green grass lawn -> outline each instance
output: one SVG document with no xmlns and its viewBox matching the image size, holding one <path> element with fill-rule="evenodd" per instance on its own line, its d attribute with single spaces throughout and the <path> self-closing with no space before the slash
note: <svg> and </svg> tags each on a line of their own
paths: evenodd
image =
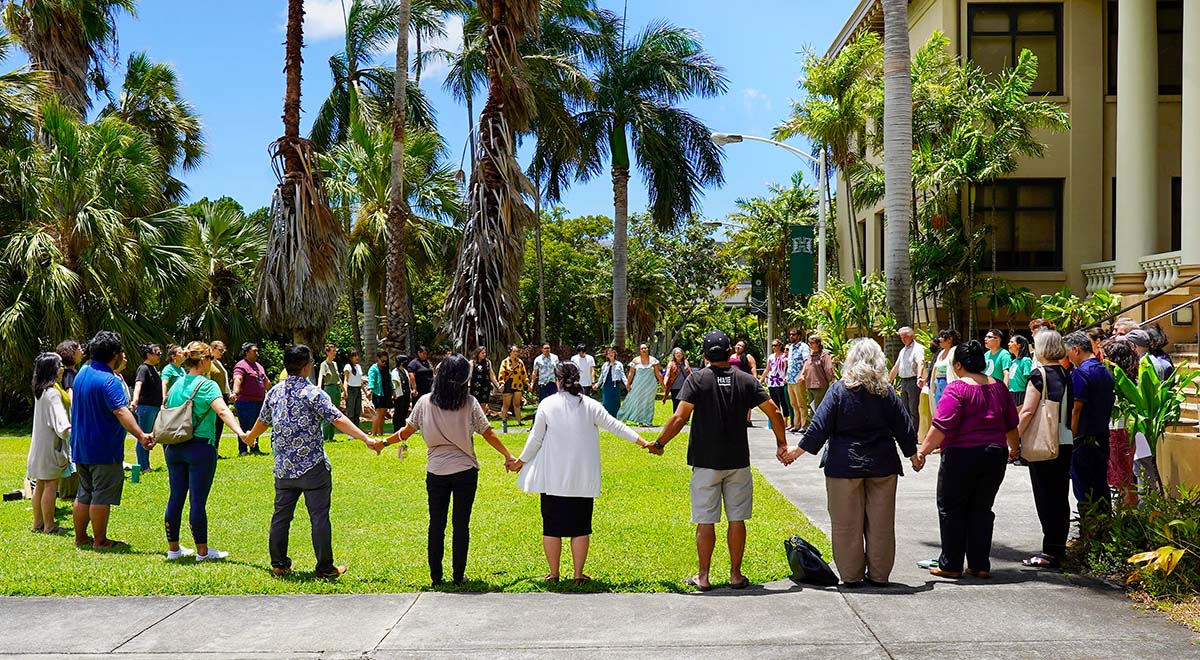
<svg viewBox="0 0 1200 660">
<path fill-rule="evenodd" d="M 168 491 L 165 471 L 144 475 L 140 484 L 125 483 L 124 504 L 114 509 L 109 535 L 132 543 L 129 553 L 105 553 L 74 549 L 71 537 L 31 534 L 30 501 L 0 503 L 0 595 L 99 595 L 404 592 L 429 588 L 425 549 L 428 516 L 424 488 L 424 445 L 415 435 L 406 461 L 397 460 L 395 446 L 378 457 L 354 440 L 328 444 L 334 482 L 332 515 L 335 560 L 350 565 L 350 571 L 335 584 L 312 579 L 313 561 L 307 516 L 301 503 L 293 523 L 290 552 L 298 572 L 294 577 L 280 580 L 270 577 L 267 533 L 273 499 L 270 457 L 231 458 L 220 462 L 208 508 L 211 546 L 230 552 L 229 560 L 220 563 L 166 562 L 162 517 Z M 585 591 L 683 591 L 681 579 L 695 572 L 694 529 L 689 520 L 686 438 L 680 437 L 660 459 L 614 437 L 603 435 L 604 491 L 597 503 L 588 572 L 595 580 Z M 473 516 L 467 591 L 535 591 L 549 587 L 539 579 L 547 572 L 541 546 L 538 497 L 516 489 L 516 475 L 504 472 L 500 456 L 479 438 L 476 448 L 483 464 Z M 829 554 L 828 539 L 757 473 L 754 518 L 750 523 L 744 572 L 757 582 L 787 577 L 782 539 L 801 532 Z M 29 438 L 1 438 L 0 443 L 0 482 L 6 491 L 22 483 Z M 727 583 L 728 560 L 723 540 L 717 543 L 713 583 Z M 525 441 L 524 433 L 502 436 L 515 454 Z M 235 439 L 226 436 L 220 449 L 223 455 L 236 454 Z M 69 502 L 60 502 L 60 524 L 70 527 Z M 162 467 L 162 450 L 154 450 L 151 464 Z M 569 551 L 564 551 L 564 571 L 569 574 Z M 131 439 L 125 460 L 134 460 Z M 552 589 L 577 590 L 567 583 Z M 186 528 L 182 542 L 192 548 Z"/>
</svg>

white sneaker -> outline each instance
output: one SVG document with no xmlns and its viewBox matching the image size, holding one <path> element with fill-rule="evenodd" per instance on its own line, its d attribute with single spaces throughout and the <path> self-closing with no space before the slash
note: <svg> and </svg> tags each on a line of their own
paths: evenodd
<svg viewBox="0 0 1200 660">
<path fill-rule="evenodd" d="M 167 551 L 167 560 L 175 560 L 194 555 L 194 550 L 181 546 L 178 551 Z"/>
<path fill-rule="evenodd" d="M 228 552 L 216 550 L 210 547 L 207 555 L 202 555 L 196 554 L 195 559 L 197 562 L 219 560 L 226 558 L 228 556 Z"/>
</svg>

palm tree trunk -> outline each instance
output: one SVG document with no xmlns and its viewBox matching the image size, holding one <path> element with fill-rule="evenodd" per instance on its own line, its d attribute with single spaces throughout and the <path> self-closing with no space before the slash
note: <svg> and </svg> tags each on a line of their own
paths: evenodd
<svg viewBox="0 0 1200 660">
<path fill-rule="evenodd" d="M 413 318 L 409 306 L 411 291 L 407 261 L 410 239 L 410 232 L 403 180 L 403 166 L 405 135 L 407 74 L 408 64 L 408 28 L 410 12 L 410 0 L 400 0 L 399 31 L 396 54 L 396 68 L 392 126 L 393 132 L 390 200 L 387 219 L 388 234 L 386 307 L 388 320 L 388 340 L 391 351 L 397 355 L 401 350 L 400 337 L 404 337 L 403 352 L 412 355 Z"/>
<path fill-rule="evenodd" d="M 613 278 L 613 298 L 612 307 L 614 338 L 614 345 L 619 349 L 626 345 L 628 305 L 627 280 L 627 238 L 628 216 L 628 184 L 630 176 L 628 168 L 613 166 L 612 177 L 614 196 Z"/>
<path fill-rule="evenodd" d="M 378 348 L 378 317 L 375 300 L 375 296 L 371 293 L 369 284 L 364 282 L 362 290 L 363 314 L 363 359 L 372 360 Z"/>
<path fill-rule="evenodd" d="M 470 91 L 467 91 L 465 95 L 468 121 L 468 140 L 470 155 L 470 172 L 473 174 L 477 164 L 476 140 L 474 119 L 473 102 L 473 97 Z M 470 181 L 471 177 L 467 176 L 465 181 Z"/>
<path fill-rule="evenodd" d="M 290 140 L 299 139 L 300 135 L 301 86 L 302 78 L 303 19 L 304 15 L 303 0 L 288 0 L 288 18 L 286 32 L 286 49 L 285 70 L 286 86 L 283 117 L 284 129 L 284 137 Z M 283 155 L 285 181 L 291 175 L 299 175 L 303 170 L 303 164 L 299 153 L 292 149 L 285 149 Z"/>
<path fill-rule="evenodd" d="M 912 216 L 911 194 L 912 184 L 912 97 L 907 6 L 907 0 L 884 0 L 884 131 L 885 207 L 887 218 L 886 300 L 899 326 L 911 325 L 909 300 L 911 275 L 908 233 Z M 900 349 L 899 337 L 891 336 L 887 338 L 887 354 L 894 358 Z"/>
<path fill-rule="evenodd" d="M 422 71 L 422 37 L 419 30 L 415 32 L 416 44 L 414 80 L 417 86 L 420 86 Z"/>
</svg>

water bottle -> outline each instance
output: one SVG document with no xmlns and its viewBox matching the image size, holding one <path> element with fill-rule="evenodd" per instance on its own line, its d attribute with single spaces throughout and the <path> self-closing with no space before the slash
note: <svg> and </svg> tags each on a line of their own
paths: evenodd
<svg viewBox="0 0 1200 660">
<path fill-rule="evenodd" d="M 407 458 L 408 448 L 406 443 L 402 442 L 399 444 L 398 457 L 400 460 L 404 460 Z"/>
<path fill-rule="evenodd" d="M 139 464 L 133 464 L 131 467 L 131 472 L 130 479 L 131 483 L 140 483 L 141 469 Z"/>
</svg>

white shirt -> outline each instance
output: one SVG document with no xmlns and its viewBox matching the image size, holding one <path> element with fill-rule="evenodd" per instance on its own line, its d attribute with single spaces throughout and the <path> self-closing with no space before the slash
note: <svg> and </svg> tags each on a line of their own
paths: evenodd
<svg viewBox="0 0 1200 660">
<path fill-rule="evenodd" d="M 363 382 L 363 373 L 361 365 L 354 365 L 347 363 L 343 369 L 343 372 L 346 376 L 346 381 L 347 387 L 361 387 Z"/>
<path fill-rule="evenodd" d="M 520 458 L 525 464 L 518 476 L 518 487 L 525 491 L 565 497 L 598 498 L 601 491 L 601 473 L 599 427 L 634 444 L 640 439 L 637 433 L 607 413 L 601 404 L 592 398 L 560 392 L 542 401 L 536 412 L 534 423 Z"/>
<path fill-rule="evenodd" d="M 593 356 L 586 354 L 582 355 L 576 354 L 569 359 L 579 369 L 580 375 L 579 384 L 584 387 L 591 387 L 593 384 L 593 373 L 595 366 L 595 360 Z"/>
<path fill-rule="evenodd" d="M 902 348 L 897 358 L 898 374 L 899 378 L 913 378 L 919 376 L 918 369 L 920 365 L 924 360 L 925 352 L 925 347 L 915 340 L 913 342 Z"/>
</svg>

